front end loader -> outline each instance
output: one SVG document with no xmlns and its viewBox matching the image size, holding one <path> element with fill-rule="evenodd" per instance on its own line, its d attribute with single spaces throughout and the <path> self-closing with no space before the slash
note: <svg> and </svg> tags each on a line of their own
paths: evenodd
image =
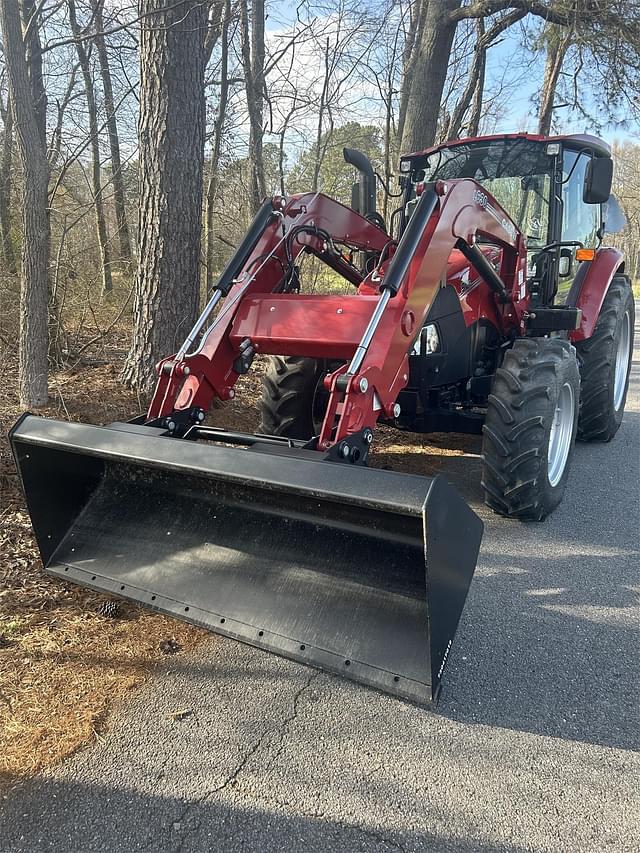
<svg viewBox="0 0 640 853">
<path fill-rule="evenodd" d="M 365 157 L 349 150 L 344 155 L 362 174 L 350 209 L 318 192 L 266 199 L 221 276 L 203 312 L 177 353 L 159 362 L 157 385 L 147 415 L 101 427 L 47 420 L 27 414 L 12 429 L 11 440 L 44 566 L 55 576 L 133 600 L 232 637 L 421 703 L 435 699 L 476 563 L 483 523 L 443 478 L 367 468 L 377 423 L 418 431 L 484 432 L 486 501 L 499 512 L 524 519 L 542 519 L 561 499 L 581 410 L 587 412 L 581 428 L 612 432 L 625 404 L 629 337 L 615 344 L 621 370 L 611 368 L 611 405 L 604 413 L 580 393 L 580 374 L 596 339 L 600 360 L 605 350 L 600 315 L 623 279 L 620 255 L 611 249 L 598 249 L 574 275 L 573 296 L 556 305 L 557 281 L 567 264 L 565 248 L 577 244 L 562 236 L 562 211 L 554 208 L 540 180 L 556 181 L 566 151 L 583 160 L 585 204 L 608 202 L 606 153 L 595 144 L 517 136 L 457 142 L 402 158 L 403 201 L 388 226 L 375 210 L 375 177 Z M 237 379 L 251 369 L 256 356 L 269 356 L 260 428 L 253 434 L 225 431 L 206 421 L 214 401 L 234 399 Z M 322 262 L 354 287 L 353 294 L 305 293 L 303 257 Z M 624 293 L 623 311 L 616 302 L 615 322 L 627 330 L 632 319 Z"/>
</svg>

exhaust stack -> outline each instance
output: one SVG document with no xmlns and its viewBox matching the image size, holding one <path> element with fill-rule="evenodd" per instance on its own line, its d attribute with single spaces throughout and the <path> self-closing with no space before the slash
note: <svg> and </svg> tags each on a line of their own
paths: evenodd
<svg viewBox="0 0 640 853">
<path fill-rule="evenodd" d="M 360 172 L 361 180 L 352 186 L 352 208 L 363 216 L 368 217 L 376 213 L 376 180 L 372 165 L 367 156 L 358 150 L 345 147 L 343 153 L 345 161 L 356 168 Z"/>
</svg>

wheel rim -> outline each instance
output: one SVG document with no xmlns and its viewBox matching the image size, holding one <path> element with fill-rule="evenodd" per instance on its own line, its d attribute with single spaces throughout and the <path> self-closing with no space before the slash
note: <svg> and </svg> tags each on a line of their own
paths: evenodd
<svg viewBox="0 0 640 853">
<path fill-rule="evenodd" d="M 616 353 L 614 388 L 614 407 L 615 411 L 619 410 L 623 401 L 626 384 L 629 360 L 631 337 L 631 329 L 630 314 L 628 309 L 624 315 Z"/>
<path fill-rule="evenodd" d="M 565 470 L 571 445 L 573 430 L 575 410 L 574 391 L 567 381 L 562 387 L 557 401 L 550 433 L 548 459 L 548 478 L 551 486 L 555 487 L 561 479 Z"/>
</svg>

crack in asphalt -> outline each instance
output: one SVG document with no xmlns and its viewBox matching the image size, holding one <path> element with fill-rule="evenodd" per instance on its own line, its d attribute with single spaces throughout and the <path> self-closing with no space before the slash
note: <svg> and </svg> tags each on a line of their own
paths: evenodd
<svg viewBox="0 0 640 853">
<path fill-rule="evenodd" d="M 272 726 L 263 732 L 246 753 L 238 764 L 222 783 L 207 791 L 194 802 L 190 803 L 173 823 L 171 831 L 176 823 L 180 824 L 188 819 L 191 812 L 197 810 L 209 798 L 235 784 L 238 778 L 248 763 L 259 751 L 268 738 L 275 733 L 279 736 L 279 742 L 275 753 L 271 758 L 272 765 L 282 753 L 285 743 L 285 737 L 288 727 L 298 716 L 300 699 L 314 681 L 326 673 L 319 671 L 311 674 L 293 696 L 291 713 L 276 726 Z M 375 830 L 339 821 L 343 826 L 379 843 L 403 853 L 408 853 L 403 844 Z M 187 840 L 200 829 L 201 820 L 197 819 L 193 826 L 187 828 L 173 853 L 183 853 Z M 256 796 L 256 792 L 251 792 L 250 798 L 276 803 L 280 805 L 291 805 L 272 796 Z M 313 817 L 321 817 L 319 809 Z"/>
<path fill-rule="evenodd" d="M 409 853 L 400 841 L 394 840 L 373 829 L 367 828 L 357 824 L 347 823 L 334 815 L 328 814 L 329 819 L 336 825 L 358 833 L 397 850 L 401 853 Z M 253 792 L 246 794 L 247 799 L 259 800 L 265 803 L 278 805 L 287 808 L 296 807 L 299 814 L 321 820 L 327 816 L 326 812 L 317 807 L 315 811 L 301 809 L 299 805 L 272 795 Z M 320 801 L 319 791 L 315 800 Z M 242 795 L 242 791 L 237 792 Z"/>
<path fill-rule="evenodd" d="M 222 783 L 206 791 L 194 801 L 189 803 L 169 828 L 169 835 L 173 831 L 176 824 L 180 825 L 187 820 L 191 812 L 198 809 L 207 799 L 233 785 L 250 760 L 260 749 L 266 740 L 273 734 L 279 734 L 280 740 L 278 755 L 282 752 L 284 738 L 288 725 L 297 718 L 299 701 L 302 696 L 309 688 L 313 682 L 323 674 L 321 671 L 314 671 L 307 678 L 305 682 L 296 692 L 293 697 L 291 713 L 277 725 L 266 729 L 244 755 L 238 764 Z M 201 823 L 198 819 L 192 827 L 187 828 L 173 853 L 182 853 L 186 840 L 200 828 Z"/>
</svg>

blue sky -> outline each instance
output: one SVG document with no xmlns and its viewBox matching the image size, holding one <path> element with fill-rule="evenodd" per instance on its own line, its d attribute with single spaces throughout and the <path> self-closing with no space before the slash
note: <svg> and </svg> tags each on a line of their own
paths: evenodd
<svg viewBox="0 0 640 853">
<path fill-rule="evenodd" d="M 506 35 L 505 39 L 489 52 L 489 86 L 492 77 L 506 62 L 514 66 L 531 63 L 528 73 L 521 78 L 510 94 L 508 102 L 508 112 L 499 124 L 499 130 L 504 132 L 515 129 L 535 131 L 536 123 L 537 97 L 543 74 L 544 58 L 542 54 L 536 57 L 530 52 L 522 51 L 520 30 L 516 29 Z M 582 133 L 595 131 L 580 113 L 566 109 L 556 112 L 560 132 Z M 624 129 L 609 124 L 600 134 L 607 142 L 630 140 L 640 143 L 640 128 L 636 125 Z M 592 102 L 587 104 L 588 111 L 598 114 L 598 105 Z M 513 62 L 514 56 L 518 62 Z"/>
<path fill-rule="evenodd" d="M 497 104 L 499 113 L 495 123 L 491 128 L 491 132 L 505 132 L 523 130 L 536 132 L 537 94 L 543 77 L 544 55 L 524 49 L 522 45 L 527 36 L 522 25 L 517 25 L 504 35 L 503 40 L 491 48 L 488 55 L 487 79 L 485 93 L 487 97 L 500 79 L 506 81 L 504 91 Z M 298 3 L 287 0 L 269 3 L 267 29 L 272 31 L 290 26 L 295 19 Z M 565 108 L 556 113 L 559 132 L 582 133 L 595 131 L 579 112 Z M 640 143 L 640 127 L 636 126 L 623 129 L 610 125 L 603 129 L 600 135 L 608 142 L 630 140 Z M 603 113 L 596 103 L 587 103 L 587 111 L 597 115 Z M 366 113 L 352 117 L 361 121 L 366 120 Z"/>
</svg>

